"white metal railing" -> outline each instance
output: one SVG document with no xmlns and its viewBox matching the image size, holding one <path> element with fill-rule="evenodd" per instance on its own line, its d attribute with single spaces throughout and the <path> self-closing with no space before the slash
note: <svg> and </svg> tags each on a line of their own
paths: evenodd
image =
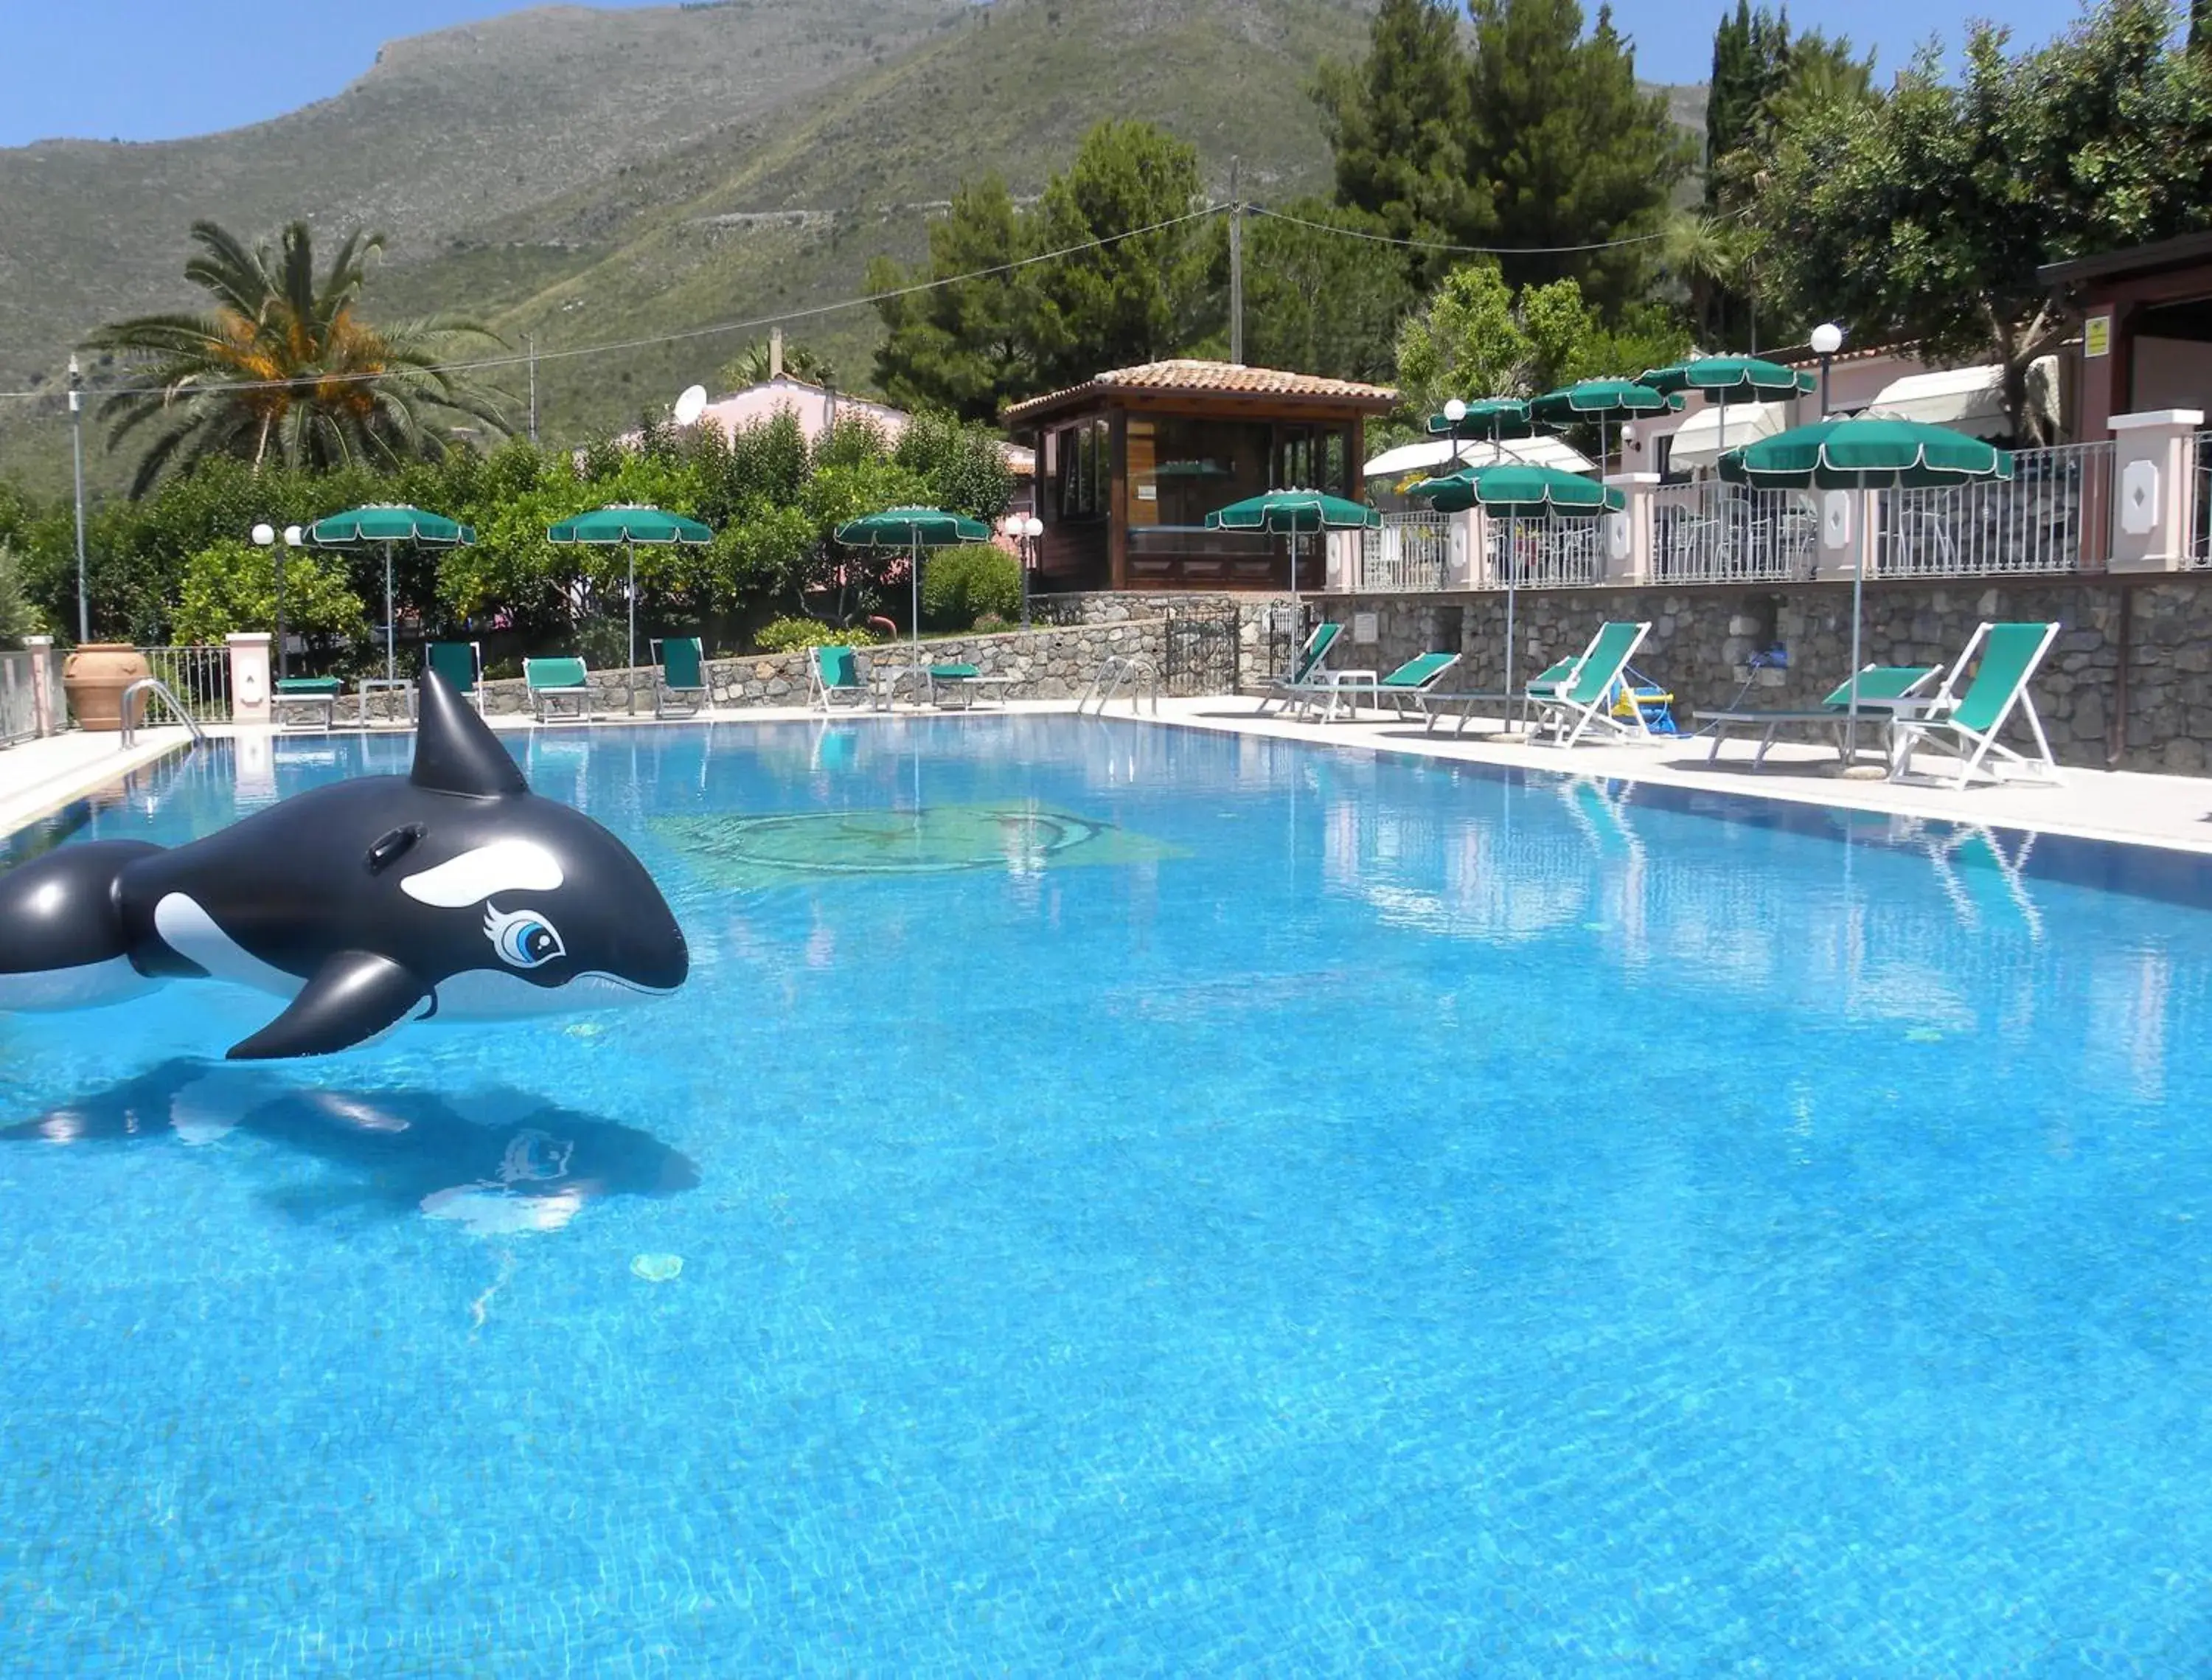
<svg viewBox="0 0 2212 1680">
<path fill-rule="evenodd" d="M 35 669 L 31 654 L 20 651 L 0 651 L 0 747 L 36 736 L 38 711 L 35 687 Z"/>
<path fill-rule="evenodd" d="M 2193 440 L 2191 540 L 2188 553 L 2188 563 L 2193 568 L 2212 568 L 2212 430 L 2197 434 Z"/>
<path fill-rule="evenodd" d="M 1472 586 L 1478 589 L 1575 587 L 1593 586 L 1602 581 L 1605 519 L 1588 516 L 1578 518 L 1486 519 L 1486 542 Z"/>
<path fill-rule="evenodd" d="M 1811 495 L 1804 491 L 1755 490 L 1708 479 L 1662 487 L 1654 494 L 1651 567 L 1655 581 L 1687 583 L 1807 580 L 1815 575 L 1820 548 L 1820 514 Z"/>
<path fill-rule="evenodd" d="M 228 649 L 222 646 L 180 645 L 143 648 L 151 673 L 196 722 L 226 722 L 232 718 Z"/>
<path fill-rule="evenodd" d="M 2014 478 L 1948 489 L 1895 490 L 1883 493 L 1878 530 L 1877 571 L 1890 576 L 1955 576 L 2069 572 L 2103 562 L 2112 501 L 2113 445 L 2106 441 L 2015 452 Z"/>
<path fill-rule="evenodd" d="M 1444 589 L 1449 584 L 1452 515 L 1431 513 L 1407 513 L 1385 515 L 1382 526 L 1362 533 L 1360 588 L 1378 591 L 1426 591 Z"/>
</svg>

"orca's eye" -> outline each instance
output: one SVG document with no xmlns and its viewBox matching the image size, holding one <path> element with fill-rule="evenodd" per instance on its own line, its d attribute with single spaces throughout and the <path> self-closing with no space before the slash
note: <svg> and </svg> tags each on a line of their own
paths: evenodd
<svg viewBox="0 0 2212 1680">
<path fill-rule="evenodd" d="M 539 913 L 529 910 L 502 912 L 488 904 L 484 931 L 502 961 L 516 969 L 526 971 L 539 968 L 567 954 L 558 930 Z"/>
</svg>

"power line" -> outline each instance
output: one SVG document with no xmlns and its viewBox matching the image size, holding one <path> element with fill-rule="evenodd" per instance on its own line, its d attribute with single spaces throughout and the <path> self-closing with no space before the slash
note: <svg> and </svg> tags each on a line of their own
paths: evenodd
<svg viewBox="0 0 2212 1680">
<path fill-rule="evenodd" d="M 1243 206 L 1249 214 L 1318 231 L 1396 247 L 1462 254 L 1504 256 L 1527 256 L 1579 253 L 1620 248 L 1665 239 L 1665 232 L 1656 232 L 1615 240 L 1559 246 L 1513 247 L 1463 245 L 1409 239 L 1315 222 L 1255 204 Z"/>
<path fill-rule="evenodd" d="M 1227 207 L 1212 203 L 1179 216 L 974 271 L 791 311 L 623 341 L 440 363 L 416 368 L 295 376 L 280 380 L 225 382 L 191 388 L 214 393 L 313 387 L 335 383 L 363 383 L 426 374 L 472 372 L 642 350 L 815 318 L 969 282 L 999 277 L 1215 216 Z M 169 387 L 124 386 L 99 390 L 100 397 L 163 393 Z M 52 393 L 41 391 L 0 392 L 0 399 L 44 399 Z"/>
</svg>

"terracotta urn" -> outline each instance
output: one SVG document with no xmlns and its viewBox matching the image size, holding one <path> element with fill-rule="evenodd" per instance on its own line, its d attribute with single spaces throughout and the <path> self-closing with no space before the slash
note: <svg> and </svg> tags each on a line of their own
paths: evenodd
<svg viewBox="0 0 2212 1680">
<path fill-rule="evenodd" d="M 81 727 L 91 732 L 116 732 L 121 727 L 120 709 L 123 692 L 134 681 L 150 674 L 147 661 L 139 649 L 131 644 L 84 643 L 71 651 L 64 666 L 64 685 L 72 710 Z"/>
</svg>

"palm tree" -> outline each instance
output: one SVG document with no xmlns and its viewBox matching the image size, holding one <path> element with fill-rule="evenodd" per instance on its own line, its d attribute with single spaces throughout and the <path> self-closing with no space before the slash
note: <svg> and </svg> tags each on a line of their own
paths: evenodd
<svg viewBox="0 0 2212 1680">
<path fill-rule="evenodd" d="M 1698 346 L 1706 351 L 1719 349 L 1727 306 L 1735 285 L 1745 277 L 1748 246 L 1740 228 L 1729 220 L 1680 210 L 1667 223 L 1660 245 L 1660 267 L 1685 288 Z"/>
<path fill-rule="evenodd" d="M 741 390 L 769 380 L 774 358 L 769 343 L 763 340 L 748 344 L 720 370 L 719 377 L 727 388 Z M 787 343 L 781 350 L 781 369 L 787 375 L 823 387 L 833 386 L 836 378 L 833 362 L 801 344 Z"/>
<path fill-rule="evenodd" d="M 443 317 L 378 330 L 356 313 L 370 256 L 383 249 L 382 234 L 352 232 L 318 283 L 309 225 L 298 221 L 283 228 L 277 248 L 247 247 L 216 222 L 201 221 L 191 231 L 200 251 L 185 264 L 185 277 L 213 296 L 209 313 L 146 315 L 101 326 L 83 347 L 119 354 L 140 377 L 101 405 L 112 449 L 151 423 L 161 423 L 134 478 L 132 495 L 143 494 L 168 466 L 218 454 L 313 467 L 441 458 L 451 446 L 442 410 L 504 435 L 510 428 L 490 393 L 441 365 L 466 338 L 501 342 L 481 325 Z"/>
</svg>

